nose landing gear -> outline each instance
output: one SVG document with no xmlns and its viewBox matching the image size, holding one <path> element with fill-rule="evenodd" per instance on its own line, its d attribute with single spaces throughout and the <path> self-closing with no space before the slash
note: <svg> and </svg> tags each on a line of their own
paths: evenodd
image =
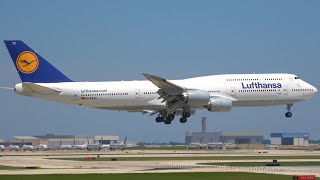
<svg viewBox="0 0 320 180">
<path fill-rule="evenodd" d="M 291 108 L 293 105 L 294 104 L 287 104 L 287 108 L 285 108 L 289 111 L 285 113 L 285 116 L 288 118 L 292 117 Z"/>
</svg>

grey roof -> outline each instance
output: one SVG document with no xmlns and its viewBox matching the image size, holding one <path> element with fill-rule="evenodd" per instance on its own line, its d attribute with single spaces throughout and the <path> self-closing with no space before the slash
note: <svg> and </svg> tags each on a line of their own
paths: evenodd
<svg viewBox="0 0 320 180">
<path fill-rule="evenodd" d="M 119 136 L 113 136 L 107 135 L 105 136 L 96 136 L 95 135 L 94 140 L 101 140 L 101 138 L 104 140 L 110 140 L 114 141 L 115 140 L 119 140 Z"/>
<path fill-rule="evenodd" d="M 221 136 L 262 136 L 265 135 L 261 132 L 221 132 Z"/>
<path fill-rule="evenodd" d="M 38 138 L 33 136 L 14 136 L 11 138 L 15 139 L 28 140 L 38 140 Z"/>
<path fill-rule="evenodd" d="M 187 136 L 204 135 L 211 135 L 228 136 L 233 136 L 235 137 L 240 136 L 244 137 L 245 135 L 245 137 L 252 136 L 262 136 L 265 134 L 262 132 L 228 132 L 220 131 L 218 132 L 186 132 L 185 136 L 186 135 Z"/>
<path fill-rule="evenodd" d="M 48 134 L 44 135 L 38 135 L 34 136 L 40 139 L 59 139 L 72 138 L 73 140 L 74 136 L 75 135 L 59 135 L 51 134 Z"/>
</svg>

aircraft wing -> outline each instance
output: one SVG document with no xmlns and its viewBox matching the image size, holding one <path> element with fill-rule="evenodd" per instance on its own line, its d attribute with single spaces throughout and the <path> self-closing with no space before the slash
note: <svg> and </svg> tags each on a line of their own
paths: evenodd
<svg viewBox="0 0 320 180">
<path fill-rule="evenodd" d="M 157 99 L 163 99 L 162 103 L 163 102 L 166 102 L 167 104 L 168 110 L 167 110 L 169 114 L 173 112 L 177 109 L 183 106 L 187 106 L 183 100 L 182 99 L 182 95 L 187 89 L 184 87 L 182 87 L 171 82 L 166 79 L 160 77 L 145 73 L 143 73 L 144 76 L 156 86 L 160 89 L 156 92 L 161 96 Z"/>
<path fill-rule="evenodd" d="M 152 116 L 158 113 L 160 111 L 154 110 L 144 109 L 142 110 L 129 110 L 126 112 L 141 112 L 143 114 L 148 114 L 149 112 L 150 116 Z"/>
<path fill-rule="evenodd" d="M 185 88 L 175 84 L 163 78 L 149 74 L 145 73 L 142 74 L 150 81 L 164 92 L 169 95 L 179 95 L 183 93 L 185 89 Z"/>
<path fill-rule="evenodd" d="M 167 108 L 167 113 L 169 114 L 175 112 L 179 112 L 176 110 L 182 107 L 184 110 L 188 108 L 191 113 L 189 105 L 186 102 L 184 98 L 184 93 L 187 92 L 193 89 L 188 89 L 184 87 L 182 87 L 167 80 L 163 78 L 152 75 L 145 73 L 142 74 L 155 85 L 160 89 L 156 92 L 161 96 L 157 99 L 163 99 L 161 103 L 166 102 Z M 215 98 L 220 97 L 224 98 L 231 99 L 231 101 L 237 101 L 235 98 L 227 96 L 221 95 L 213 95 L 215 96 L 211 96 L 211 98 Z"/>
<path fill-rule="evenodd" d="M 150 116 L 152 116 L 156 114 L 157 112 L 158 114 L 158 111 L 150 110 L 142 110 L 142 114 L 145 114 L 150 113 Z"/>
</svg>

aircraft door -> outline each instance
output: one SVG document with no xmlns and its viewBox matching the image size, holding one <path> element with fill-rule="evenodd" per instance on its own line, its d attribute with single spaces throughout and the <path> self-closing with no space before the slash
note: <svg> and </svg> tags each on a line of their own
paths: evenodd
<svg viewBox="0 0 320 180">
<path fill-rule="evenodd" d="M 139 98 L 140 96 L 140 89 L 135 89 L 135 98 Z"/>
<path fill-rule="evenodd" d="M 79 101 L 80 97 L 80 91 L 74 90 L 73 93 L 73 101 Z"/>
<path fill-rule="evenodd" d="M 283 95 L 288 95 L 288 86 L 286 84 L 283 88 Z"/>
<path fill-rule="evenodd" d="M 234 87 L 229 88 L 231 89 L 231 93 L 230 94 L 231 96 L 235 96 L 236 94 L 236 88 Z"/>
</svg>

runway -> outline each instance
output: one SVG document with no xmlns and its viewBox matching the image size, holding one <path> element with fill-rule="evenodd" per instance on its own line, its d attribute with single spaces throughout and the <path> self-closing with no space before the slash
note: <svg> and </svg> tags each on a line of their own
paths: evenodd
<svg viewBox="0 0 320 180">
<path fill-rule="evenodd" d="M 109 151 L 97 152 L 75 151 L 61 151 L 39 152 L 0 152 L 0 165 L 6 166 L 23 167 L 41 167 L 41 169 L 28 169 L 6 170 L 0 170 L 0 175 L 35 174 L 78 174 L 101 173 L 152 173 L 175 172 L 240 172 L 263 173 L 272 174 L 295 175 L 315 175 L 320 178 L 320 166 L 308 167 L 301 167 L 297 166 L 289 167 L 235 167 L 212 165 L 200 165 L 197 163 L 226 162 L 270 162 L 270 159 L 266 160 L 249 160 L 244 158 L 248 156 L 293 156 L 293 159 L 276 159 L 281 162 L 300 161 L 320 161 L 320 158 L 316 159 L 299 159 L 303 156 L 320 156 L 320 152 L 316 151 L 283 151 L 279 150 L 271 151 L 252 151 L 241 150 L 229 151 L 196 151 L 184 150 L 180 151 L 158 150 L 130 150 L 126 151 Z M 157 160 L 135 161 L 86 161 L 60 160 L 55 158 L 71 158 L 99 157 L 101 158 L 106 157 L 111 157 L 116 159 L 118 157 L 167 157 L 165 159 L 177 157 L 209 157 L 216 156 L 227 157 L 237 157 L 241 156 L 245 160 L 232 160 L 232 158 L 228 158 L 228 160 Z"/>
</svg>

